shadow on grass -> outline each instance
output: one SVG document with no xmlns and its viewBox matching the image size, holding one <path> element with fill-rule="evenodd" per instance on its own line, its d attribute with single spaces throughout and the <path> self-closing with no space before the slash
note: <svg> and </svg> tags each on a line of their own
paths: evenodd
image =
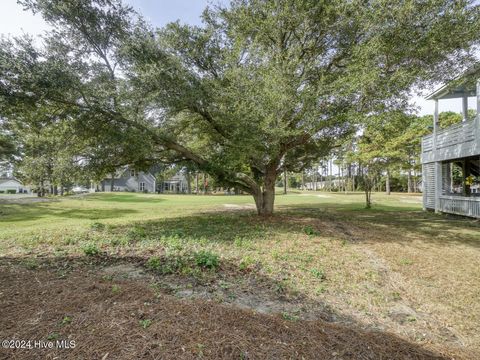
<svg viewBox="0 0 480 360">
<path fill-rule="evenodd" d="M 213 292 L 211 298 L 203 296 L 180 300 L 178 292 L 151 290 L 152 274 L 157 283 L 162 281 L 163 276 L 145 270 L 145 259 L 140 257 L 118 257 L 98 256 L 70 258 L 51 257 L 39 258 L 0 258 L 0 303 L 4 311 L 1 320 L 0 335 L 5 339 L 14 338 L 38 339 L 39 334 L 57 333 L 61 337 L 74 338 L 79 345 L 95 342 L 95 346 L 79 346 L 63 354 L 65 359 L 97 357 L 96 348 L 108 349 L 114 358 L 123 358 L 125 345 L 123 334 L 142 333 L 135 339 L 146 342 L 130 347 L 129 358 L 142 358 L 146 344 L 162 340 L 162 346 L 149 348 L 149 357 L 162 358 L 166 351 L 174 357 L 192 353 L 192 358 L 197 358 L 198 344 L 202 344 L 202 358 L 244 358 L 243 354 L 248 353 L 248 358 L 279 358 L 406 359 L 445 359 L 450 358 L 426 349 L 389 332 L 365 330 L 351 318 L 336 314 L 344 323 L 327 323 L 319 317 L 314 321 L 301 320 L 292 315 L 284 316 L 261 314 L 234 307 L 217 304 L 222 298 L 218 298 L 219 282 L 235 281 L 230 270 L 235 264 L 223 263 L 212 281 L 189 288 L 192 295 L 199 286 L 206 286 L 206 293 Z M 311 311 L 326 309 L 326 304 L 312 303 L 302 298 L 289 299 L 285 294 L 271 295 L 277 284 L 268 277 L 257 275 L 246 293 L 258 295 L 258 301 L 292 303 L 294 307 L 303 306 Z M 141 270 L 141 276 L 135 270 L 136 277 L 122 276 L 115 278 L 107 269 L 119 269 L 125 264 Z M 148 331 L 139 327 L 138 312 L 141 319 L 149 318 Z M 185 282 L 179 274 L 175 280 L 179 283 Z M 25 354 L 15 352 L 9 355 L 21 356 Z M 35 322 L 30 322 L 34 315 L 39 317 Z M 111 327 L 113 318 L 117 324 Z M 241 305 L 232 300 L 232 304 Z M 94 332 L 93 328 L 102 330 Z"/>
<path fill-rule="evenodd" d="M 305 224 L 300 221 L 285 221 L 283 217 L 277 216 L 266 218 L 262 218 L 251 212 L 243 211 L 237 211 L 233 212 L 216 212 L 198 213 L 194 215 L 184 216 L 139 222 L 134 223 L 136 227 L 141 227 L 145 233 L 145 236 L 151 239 L 172 238 L 176 238 L 193 243 L 233 243 L 237 241 L 247 240 L 258 241 L 279 233 L 300 232 Z M 115 234 L 121 234 L 126 232 L 133 226 L 129 225 L 112 226 L 110 230 Z"/>
<path fill-rule="evenodd" d="M 44 218 L 53 221 L 57 218 L 82 219 L 97 220 L 124 217 L 138 212 L 137 210 L 124 208 L 112 209 L 97 209 L 93 208 L 89 209 L 68 209 L 56 208 L 49 206 L 44 203 L 33 203 L 31 204 L 11 204 L 3 205 L 0 210 L 0 223 L 5 222 L 17 222 L 30 221 Z"/>
<path fill-rule="evenodd" d="M 411 242 L 413 237 L 417 240 L 438 245 L 449 245 L 453 244 L 466 245 L 474 247 L 480 247 L 480 221 L 476 219 L 446 214 L 437 214 L 416 209 L 385 205 L 378 205 L 371 209 L 362 208 L 359 204 L 322 204 L 321 207 L 303 206 L 299 205 L 286 208 L 282 211 L 294 217 L 305 217 L 334 224 L 341 234 L 345 235 L 347 239 L 358 241 L 393 242 Z"/>
<path fill-rule="evenodd" d="M 378 208 L 367 210 L 341 204 L 326 206 L 311 205 L 280 206 L 274 216 L 267 218 L 259 217 L 251 211 L 231 211 L 198 213 L 193 215 L 140 222 L 134 223 L 138 226 L 142 227 L 149 238 L 177 237 L 188 242 L 212 243 L 219 242 L 231 243 L 240 240 L 258 241 L 282 233 L 305 233 L 309 231 L 334 238 L 350 240 L 354 242 L 360 241 L 389 242 L 411 242 L 412 238 L 418 241 L 440 245 L 462 244 L 480 248 L 480 224 L 477 220 L 405 209 L 399 211 L 395 206 Z M 132 225 L 121 225 L 113 227 L 112 231 L 120 233 L 128 230 Z"/>
</svg>

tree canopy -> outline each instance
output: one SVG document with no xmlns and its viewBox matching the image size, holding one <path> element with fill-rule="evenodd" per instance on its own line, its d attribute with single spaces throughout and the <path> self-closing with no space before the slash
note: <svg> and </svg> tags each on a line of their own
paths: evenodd
<svg viewBox="0 0 480 360">
<path fill-rule="evenodd" d="M 65 122 L 74 132 L 81 147 L 78 153 L 99 170 L 126 163 L 141 166 L 160 161 L 194 163 L 197 168 L 210 174 L 220 183 L 240 188 L 254 196 L 259 214 L 267 215 L 273 212 L 275 179 L 284 165 L 294 168 L 324 155 L 344 137 L 353 133 L 365 114 L 375 114 L 403 107 L 412 87 L 452 77 L 473 61 L 472 51 L 480 34 L 479 7 L 472 1 L 386 2 L 290 0 L 285 1 L 233 0 L 228 6 L 205 9 L 201 27 L 172 23 L 161 29 L 153 29 L 127 6 L 116 0 L 22 0 L 25 7 L 42 14 L 56 29 L 45 36 L 43 45 L 37 48 L 31 38 L 3 39 L 0 45 L 0 113 L 9 121 L 56 123 Z"/>
</svg>

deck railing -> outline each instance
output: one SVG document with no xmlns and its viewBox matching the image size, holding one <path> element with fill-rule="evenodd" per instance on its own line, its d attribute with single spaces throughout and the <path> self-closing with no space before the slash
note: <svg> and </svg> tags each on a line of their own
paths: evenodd
<svg viewBox="0 0 480 360">
<path fill-rule="evenodd" d="M 440 149 L 455 145 L 464 143 L 475 140 L 475 120 L 470 120 L 472 121 L 468 121 L 455 124 L 445 129 L 439 130 L 437 132 L 434 140 L 434 134 L 427 135 L 422 138 L 422 152 L 429 152 L 434 150 L 434 146 L 438 149 Z"/>
<path fill-rule="evenodd" d="M 433 134 L 429 134 L 431 135 L 427 135 L 422 138 L 422 152 L 428 152 L 433 150 L 433 138 L 434 140 Z"/>
<path fill-rule="evenodd" d="M 455 214 L 460 215 L 473 217 L 480 218 L 480 197 L 451 196 L 442 195 L 440 198 L 440 211 L 442 212 Z"/>
</svg>

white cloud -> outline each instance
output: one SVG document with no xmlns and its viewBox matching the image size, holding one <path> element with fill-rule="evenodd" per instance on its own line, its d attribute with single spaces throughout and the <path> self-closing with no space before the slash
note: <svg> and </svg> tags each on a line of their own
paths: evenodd
<svg viewBox="0 0 480 360">
<path fill-rule="evenodd" d="M 415 96 L 410 99 L 410 103 L 418 107 L 418 115 L 433 115 L 434 111 L 434 100 L 426 100 L 424 96 Z M 439 112 L 450 111 L 461 113 L 462 111 L 462 98 L 457 98 L 455 99 L 447 99 L 439 101 Z M 468 97 L 468 109 L 476 109 L 476 97 Z"/>
<path fill-rule="evenodd" d="M 0 9 L 0 34 L 16 36 L 21 35 L 25 33 L 35 35 L 39 35 L 49 28 L 49 27 L 39 14 L 34 15 L 29 11 L 24 11 L 21 5 L 17 4 L 16 0 L 1 0 Z"/>
</svg>

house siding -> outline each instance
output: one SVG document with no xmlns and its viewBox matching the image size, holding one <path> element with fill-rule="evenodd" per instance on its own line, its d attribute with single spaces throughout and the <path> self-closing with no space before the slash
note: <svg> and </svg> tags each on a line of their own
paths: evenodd
<svg viewBox="0 0 480 360">
<path fill-rule="evenodd" d="M 114 179 L 114 191 L 121 191 L 140 192 L 140 183 L 145 183 L 144 191 L 149 193 L 155 192 L 155 178 L 151 173 L 138 172 L 135 176 L 131 176 L 130 172 L 127 168 L 120 177 Z M 111 178 L 107 178 L 102 181 L 102 189 L 107 192 L 111 191 Z"/>
<path fill-rule="evenodd" d="M 14 190 L 18 193 L 29 193 L 29 189 L 23 185 L 23 184 L 16 180 L 11 180 L 3 181 L 0 185 L 0 191 L 6 192 L 6 191 L 10 190 Z"/>
</svg>

